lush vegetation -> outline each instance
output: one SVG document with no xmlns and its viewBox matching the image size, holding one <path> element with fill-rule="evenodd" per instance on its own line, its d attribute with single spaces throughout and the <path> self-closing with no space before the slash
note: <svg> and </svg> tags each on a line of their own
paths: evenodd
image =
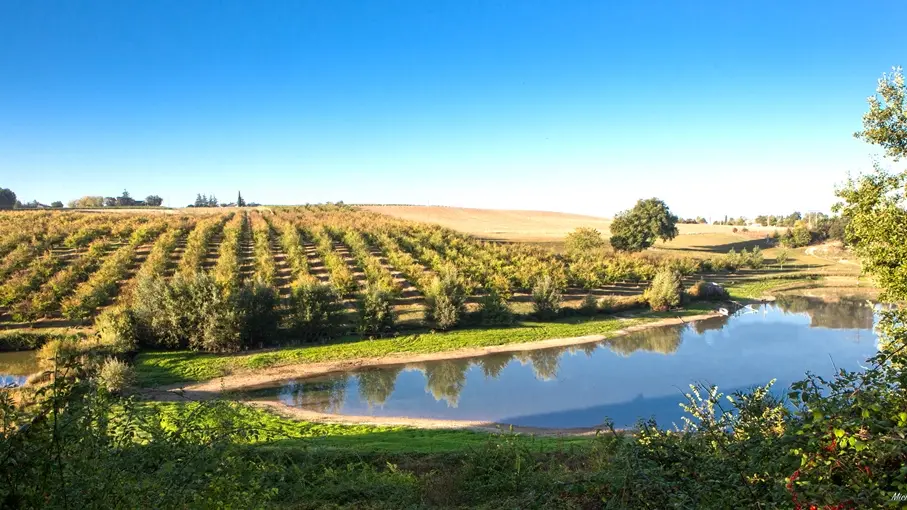
<svg viewBox="0 0 907 510">
<path fill-rule="evenodd" d="M 583 256 L 576 253 L 560 257 L 525 248 L 482 243 L 440 228 L 397 221 L 336 206 L 280 210 L 269 220 L 284 239 L 302 242 L 301 256 L 319 258 L 327 273 L 308 277 L 308 263 L 285 261 L 295 280 L 280 303 L 275 288 L 254 277 L 255 264 L 231 264 L 237 272 L 225 282 L 213 277 L 207 259 L 244 252 L 219 246 L 236 225 L 239 237 L 250 236 L 248 215 L 200 218 L 188 238 L 175 277 L 161 264 L 136 284 L 131 301 L 102 311 L 96 338 L 48 340 L 41 350 L 42 373 L 25 390 L 0 392 L 0 502 L 8 507 L 235 507 L 286 506 L 308 508 L 446 506 L 468 508 L 690 508 L 843 509 L 901 507 L 896 495 L 907 493 L 907 370 L 907 310 L 899 304 L 881 312 L 879 351 L 860 372 L 840 371 L 828 380 L 807 374 L 781 400 L 766 387 L 729 396 L 710 386 L 690 387 L 684 425 L 677 431 L 644 421 L 630 434 L 619 433 L 606 422 L 597 437 L 561 443 L 505 433 L 482 438 L 463 432 L 416 432 L 384 427 L 348 427 L 292 423 L 259 410 L 232 403 L 146 404 L 129 397 L 131 337 L 176 348 L 223 352 L 261 344 L 263 332 L 285 320 L 284 330 L 300 333 L 299 342 L 333 337 L 351 323 L 325 258 L 332 254 L 366 276 L 367 255 L 344 257 L 358 248 L 340 246 L 347 228 L 360 232 L 368 252 L 411 265 L 398 268 L 424 296 L 436 299 L 429 321 L 437 325 L 469 324 L 459 298 L 529 292 L 539 315 L 566 313 L 553 304 Z M 230 356 L 181 351 L 143 354 L 138 359 L 138 380 L 145 383 L 206 379 L 237 369 L 486 345 L 556 337 L 563 327 L 573 333 L 608 333 L 634 322 L 574 316 L 547 322 L 301 347 Z M 116 297 L 108 282 L 124 277 L 121 255 L 164 234 L 138 234 L 148 219 L 103 226 L 105 218 L 45 217 L 36 212 L 33 223 L 6 218 L 0 239 L 5 275 L 39 274 L 37 260 L 73 233 L 83 232 L 56 273 L 41 285 L 23 276 L 22 284 L 43 289 L 83 258 L 92 262 L 65 282 L 66 310 L 108 288 L 106 302 Z M 850 181 L 840 190 L 842 216 L 849 218 L 845 236 L 883 288 L 883 299 L 896 303 L 907 301 L 906 173 L 879 169 Z M 907 155 L 907 91 L 900 71 L 882 78 L 859 136 L 883 147 L 894 160 Z M 652 260 L 654 281 L 648 296 L 657 307 L 674 305 L 683 262 Z M 345 299 L 369 302 L 373 286 L 356 282 Z M 381 326 L 383 306 L 361 306 L 365 323 Z M 95 260 L 88 255 L 97 242 L 110 242 Z M 63 218 L 69 220 L 51 238 L 49 225 Z M 699 283 L 688 294 L 714 292 Z M 730 293 L 760 291 L 740 286 Z M 644 260 L 637 254 L 614 260 Z M 436 440 L 438 451 L 425 449 Z"/>
</svg>

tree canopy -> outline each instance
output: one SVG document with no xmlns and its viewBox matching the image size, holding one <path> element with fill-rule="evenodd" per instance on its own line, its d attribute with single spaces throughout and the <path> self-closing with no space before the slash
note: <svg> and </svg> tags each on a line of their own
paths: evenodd
<svg viewBox="0 0 907 510">
<path fill-rule="evenodd" d="M 655 198 L 639 200 L 632 209 L 619 213 L 615 218 L 610 227 L 611 233 L 611 244 L 615 249 L 623 251 L 642 251 L 653 245 L 658 238 L 667 241 L 677 236 L 678 231 L 676 226 L 678 219 L 662 200 Z"/>
<path fill-rule="evenodd" d="M 605 246 L 606 242 L 599 231 L 597 229 L 586 227 L 579 227 L 567 235 L 565 239 L 565 248 L 568 253 L 575 256 L 590 252 Z"/>
<path fill-rule="evenodd" d="M 0 188 L 0 209 L 10 209 L 14 207 L 16 203 L 17 198 L 14 192 L 7 188 Z"/>
</svg>

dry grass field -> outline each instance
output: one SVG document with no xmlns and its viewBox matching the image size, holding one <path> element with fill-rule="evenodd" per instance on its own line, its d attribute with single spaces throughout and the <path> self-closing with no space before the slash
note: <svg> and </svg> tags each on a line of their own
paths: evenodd
<svg viewBox="0 0 907 510">
<path fill-rule="evenodd" d="M 471 234 L 478 237 L 518 242 L 539 242 L 558 243 L 570 232 L 579 227 L 590 227 L 599 230 L 605 237 L 609 236 L 611 220 L 606 218 L 548 211 L 503 210 L 434 206 L 384 206 L 379 205 L 361 207 L 368 210 L 408 220 L 439 224 L 445 227 Z M 737 243 L 760 238 L 773 231 L 775 227 L 747 227 L 751 232 L 734 234 L 732 226 L 697 224 L 683 224 L 678 226 L 681 236 L 672 242 L 670 247 L 710 246 Z"/>
</svg>

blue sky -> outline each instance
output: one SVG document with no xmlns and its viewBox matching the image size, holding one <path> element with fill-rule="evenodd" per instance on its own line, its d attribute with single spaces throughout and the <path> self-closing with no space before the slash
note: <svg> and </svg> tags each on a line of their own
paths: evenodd
<svg viewBox="0 0 907 510">
<path fill-rule="evenodd" d="M 553 210 L 609 216 L 641 198 L 658 195 L 679 215 L 731 216 L 827 209 L 834 201 L 833 188 L 851 173 L 870 168 L 873 148 L 852 137 L 880 74 L 907 62 L 899 24 L 907 14 L 905 2 L 726 2 L 359 1 L 34 1 L 0 1 L 0 186 L 12 188 L 22 200 L 65 201 L 85 194 L 116 195 L 125 187 L 135 196 L 161 194 L 169 205 L 183 206 L 201 192 L 232 200 L 240 189 L 248 200 L 285 204 L 329 201 L 431 204 Z"/>
</svg>

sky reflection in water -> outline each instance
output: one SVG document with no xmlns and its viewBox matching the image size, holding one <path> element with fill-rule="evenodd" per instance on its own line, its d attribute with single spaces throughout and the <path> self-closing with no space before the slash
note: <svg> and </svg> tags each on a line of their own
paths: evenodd
<svg viewBox="0 0 907 510">
<path fill-rule="evenodd" d="M 286 404 L 313 410 L 350 415 L 396 416 L 487 421 L 535 427 L 588 427 L 600 424 L 609 416 L 620 427 L 631 426 L 640 418 L 655 417 L 662 426 L 679 423 L 682 412 L 678 405 L 692 382 L 715 384 L 726 394 L 777 379 L 775 388 L 779 392 L 809 371 L 828 376 L 837 368 L 858 369 L 877 349 L 873 307 L 863 300 L 844 300 L 832 303 L 806 297 L 789 297 L 759 308 L 758 312 L 698 322 L 690 325 L 654 328 L 595 344 L 378 368 L 283 384 L 276 397 Z"/>
</svg>

